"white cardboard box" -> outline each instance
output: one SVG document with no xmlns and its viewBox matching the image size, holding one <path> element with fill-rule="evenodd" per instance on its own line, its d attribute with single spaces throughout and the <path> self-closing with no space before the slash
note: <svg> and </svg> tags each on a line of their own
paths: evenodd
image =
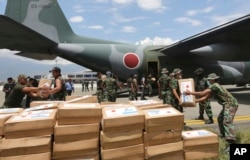
<svg viewBox="0 0 250 160">
<path fill-rule="evenodd" d="M 188 90 L 193 92 L 194 90 L 195 92 L 194 85 L 194 80 L 191 78 L 187 78 L 189 79 L 179 79 L 178 82 L 180 94 L 180 97 L 182 102 L 181 106 L 186 107 L 194 107 L 196 106 L 195 97 L 194 95 L 189 95 L 183 94 L 185 93 L 183 92 Z"/>
</svg>

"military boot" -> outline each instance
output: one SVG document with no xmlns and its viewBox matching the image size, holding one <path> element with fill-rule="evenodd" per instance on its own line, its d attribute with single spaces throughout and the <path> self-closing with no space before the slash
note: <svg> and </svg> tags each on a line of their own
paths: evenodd
<svg viewBox="0 0 250 160">
<path fill-rule="evenodd" d="M 209 117 L 209 120 L 206 121 L 205 124 L 213 124 L 214 122 L 212 117 Z"/>
<path fill-rule="evenodd" d="M 200 117 L 195 118 L 195 120 L 204 120 L 204 116 L 202 115 L 198 116 Z"/>
</svg>

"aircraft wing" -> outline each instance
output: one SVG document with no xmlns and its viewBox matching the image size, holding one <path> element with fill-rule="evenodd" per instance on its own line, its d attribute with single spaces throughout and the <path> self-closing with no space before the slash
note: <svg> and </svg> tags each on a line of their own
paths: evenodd
<svg viewBox="0 0 250 160">
<path fill-rule="evenodd" d="M 250 61 L 250 20 L 250 14 L 235 20 L 219 26 L 211 29 L 178 42 L 168 46 L 164 47 L 160 50 L 164 54 L 172 56 L 179 56 L 185 54 L 194 54 L 218 60 L 227 61 Z"/>
<path fill-rule="evenodd" d="M 12 50 L 20 51 L 22 51 L 16 55 L 18 55 L 26 57 L 40 60 L 45 59 L 53 59 L 57 56 L 53 55 L 50 55 L 49 51 L 49 47 L 50 48 L 57 46 L 57 45 L 58 44 L 51 40 L 19 23 L 5 16 L 1 15 L 0 16 L 0 48 L 4 48 Z"/>
</svg>

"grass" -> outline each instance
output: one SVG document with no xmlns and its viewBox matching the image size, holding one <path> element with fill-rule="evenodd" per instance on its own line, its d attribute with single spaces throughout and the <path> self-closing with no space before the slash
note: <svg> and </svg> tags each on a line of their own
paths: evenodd
<svg viewBox="0 0 250 160">
<path fill-rule="evenodd" d="M 236 137 L 238 145 L 239 144 L 250 144 L 250 129 L 243 129 L 241 130 L 236 132 Z M 228 160 L 230 159 L 229 154 L 230 153 L 225 153 L 224 151 L 225 147 L 226 149 L 227 143 L 224 139 L 219 138 L 219 156 L 218 158 L 206 159 L 209 160 Z"/>
</svg>

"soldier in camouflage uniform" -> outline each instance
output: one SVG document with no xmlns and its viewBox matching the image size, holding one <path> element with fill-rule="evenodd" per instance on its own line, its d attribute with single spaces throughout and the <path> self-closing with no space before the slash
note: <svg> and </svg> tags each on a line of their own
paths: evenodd
<svg viewBox="0 0 250 160">
<path fill-rule="evenodd" d="M 138 100 L 137 95 L 138 97 L 138 88 L 139 90 L 138 82 L 138 78 L 137 74 L 134 74 L 132 79 L 131 88 L 132 100 Z"/>
<path fill-rule="evenodd" d="M 115 102 L 116 102 L 116 92 L 117 84 L 115 79 L 111 77 L 111 72 L 109 71 L 107 71 L 106 74 L 107 77 L 106 78 L 103 82 L 104 97 L 104 101 Z"/>
<path fill-rule="evenodd" d="M 199 102 L 199 116 L 196 118 L 194 119 L 199 120 L 204 120 L 204 109 L 209 119 L 204 123 L 206 124 L 210 124 L 214 123 L 213 119 L 213 115 L 209 98 L 208 99 L 201 102 Z M 195 81 L 195 85 L 196 91 L 202 91 L 208 88 L 208 84 L 207 80 L 204 75 L 204 69 L 202 68 L 198 68 L 193 72 L 196 74 Z"/>
<path fill-rule="evenodd" d="M 218 116 L 218 123 L 220 131 L 222 137 L 224 137 L 229 144 L 235 143 L 236 141 L 236 137 L 235 128 L 233 122 L 234 117 L 238 108 L 238 102 L 236 98 L 231 95 L 233 94 L 230 93 L 220 85 L 216 80 L 220 77 L 215 74 L 216 73 L 213 73 L 209 74 L 207 79 L 208 79 L 210 84 L 209 88 L 205 89 L 205 90 L 200 92 L 196 92 L 186 91 L 186 94 L 191 94 L 197 96 L 201 96 L 201 98 L 195 100 L 198 102 L 206 100 L 212 94 L 214 97 L 218 102 L 218 103 L 222 105 L 222 109 L 219 115 Z M 225 151 L 229 151 L 229 147 L 227 147 Z"/>
<path fill-rule="evenodd" d="M 104 97 L 103 90 L 103 79 L 102 75 L 103 77 L 102 73 L 98 73 L 97 76 L 98 76 L 97 83 L 97 89 L 96 93 L 97 97 L 99 103 L 103 102 Z"/>
<path fill-rule="evenodd" d="M 130 101 L 133 100 L 132 91 L 131 87 L 133 79 L 133 75 L 129 75 L 131 76 L 127 79 L 127 86 L 129 94 L 129 99 Z"/>
<path fill-rule="evenodd" d="M 181 105 L 181 101 L 180 94 L 179 90 L 178 79 L 182 79 L 182 70 L 178 68 L 174 69 L 172 73 L 174 74 L 174 77 L 171 79 L 170 84 L 171 91 L 173 96 L 172 105 L 174 107 L 181 112 L 183 112 L 183 107 Z"/>
<path fill-rule="evenodd" d="M 159 90 L 160 94 L 159 92 L 161 99 L 162 97 L 163 103 L 164 104 L 171 104 L 172 98 L 173 98 L 172 94 L 170 90 L 170 80 L 171 80 L 169 76 L 167 75 L 168 71 L 166 68 L 162 68 L 161 74 L 162 74 L 159 79 L 158 82 Z"/>
</svg>

